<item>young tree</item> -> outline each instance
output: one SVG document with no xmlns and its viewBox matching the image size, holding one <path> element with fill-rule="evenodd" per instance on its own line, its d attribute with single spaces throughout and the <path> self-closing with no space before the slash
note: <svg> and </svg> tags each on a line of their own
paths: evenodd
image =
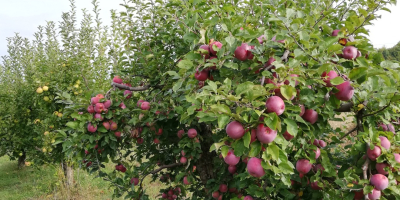
<svg viewBox="0 0 400 200">
<path fill-rule="evenodd" d="M 394 1 L 285 1 L 199 0 L 187 1 L 171 0 L 146 2 L 131 0 L 124 6 L 128 9 L 116 20 L 122 32 L 124 51 L 117 62 L 120 72 L 116 73 L 110 91 L 80 102 L 86 106 L 73 106 L 75 121 L 68 122 L 69 131 L 77 133 L 67 137 L 60 137 L 60 141 L 67 141 L 66 149 L 71 152 L 81 151 L 75 158 L 84 162 L 88 168 L 115 186 L 115 195 L 138 199 L 147 199 L 144 178 L 149 176 L 166 184 L 167 188 L 160 191 L 160 196 L 165 199 L 185 198 L 190 195 L 192 199 L 254 199 L 357 199 L 400 198 L 397 184 L 400 179 L 399 137 L 395 128 L 398 124 L 399 79 L 398 64 L 383 60 L 381 55 L 376 53 L 365 35 L 369 32 L 364 28 L 377 17 L 375 13 Z M 341 128 L 333 129 L 328 121 L 342 121 L 337 115 L 343 112 L 354 117 L 355 128 L 348 132 Z M 103 163 L 111 161 L 116 164 L 115 171 L 106 174 Z"/>
</svg>

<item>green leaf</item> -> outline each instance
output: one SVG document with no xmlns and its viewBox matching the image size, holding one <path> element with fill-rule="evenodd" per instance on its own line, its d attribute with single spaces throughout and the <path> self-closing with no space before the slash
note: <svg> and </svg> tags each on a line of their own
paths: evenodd
<svg viewBox="0 0 400 200">
<path fill-rule="evenodd" d="M 248 133 L 247 131 L 243 137 L 244 142 L 244 146 L 247 148 L 249 148 L 249 147 L 251 140 L 251 133 L 249 130 Z"/>
<path fill-rule="evenodd" d="M 334 85 L 339 85 L 343 83 L 344 81 L 342 77 L 337 77 L 335 78 L 330 80 L 331 84 Z"/>
<path fill-rule="evenodd" d="M 261 150 L 261 144 L 257 139 L 255 142 L 251 143 L 250 148 L 249 157 L 254 157 L 258 156 Z"/>
<path fill-rule="evenodd" d="M 287 126 L 286 126 L 288 133 L 295 137 L 297 136 L 298 131 L 298 127 L 297 123 L 293 120 L 288 118 L 286 118 L 285 117 L 284 122 Z"/>
<path fill-rule="evenodd" d="M 179 80 L 174 84 L 173 89 L 173 91 L 176 92 L 180 89 L 183 83 L 183 80 Z"/>
<path fill-rule="evenodd" d="M 218 116 L 218 127 L 221 129 L 225 128 L 225 126 L 229 123 L 230 119 L 230 117 L 226 115 L 221 114 L 221 115 Z"/>
<path fill-rule="evenodd" d="M 274 144 L 276 143 L 270 143 L 267 148 L 267 154 L 271 156 L 274 161 L 278 161 L 279 155 L 279 151 L 280 151 L 279 147 Z"/>
<path fill-rule="evenodd" d="M 223 140 L 222 142 L 218 143 L 213 143 L 210 148 L 209 152 L 216 151 L 214 150 L 219 150 L 220 147 L 226 144 L 225 143 Z"/>
<path fill-rule="evenodd" d="M 177 65 L 179 68 L 186 69 L 191 69 L 193 66 L 193 62 L 189 60 L 182 60 L 180 61 L 179 61 Z"/>
<path fill-rule="evenodd" d="M 217 113 L 219 114 L 224 113 L 229 115 L 231 114 L 231 110 L 230 109 L 227 105 L 223 104 L 218 104 L 216 105 L 212 105 L 211 108 L 212 111 Z"/>
<path fill-rule="evenodd" d="M 281 95 L 282 94 L 285 98 L 286 99 L 291 99 L 296 96 L 297 92 L 295 88 L 289 85 L 282 85 L 280 88 Z"/>
<path fill-rule="evenodd" d="M 218 88 L 215 82 L 211 81 L 209 81 L 208 84 L 215 93 L 217 93 L 217 88 Z"/>
<path fill-rule="evenodd" d="M 234 42 L 235 44 L 235 38 L 233 36 L 229 36 L 225 38 L 225 41 L 230 45 L 228 46 L 233 46 Z"/>
<path fill-rule="evenodd" d="M 350 71 L 349 76 L 350 79 L 352 80 L 356 80 L 362 77 L 363 75 L 364 77 L 367 73 L 368 68 L 366 67 L 357 67 L 359 68 L 354 68 Z"/>
<path fill-rule="evenodd" d="M 72 128 L 73 129 L 77 129 L 78 125 L 78 122 L 69 122 L 65 125 L 68 127 Z"/>
<path fill-rule="evenodd" d="M 224 65 L 225 66 L 232 69 L 236 69 L 237 71 L 238 67 L 238 64 L 236 63 L 229 62 L 225 62 Z"/>
<path fill-rule="evenodd" d="M 232 148 L 233 146 L 235 156 L 239 156 L 239 157 L 243 155 L 246 148 L 244 144 L 244 143 L 243 139 L 238 139 L 240 140 L 236 140 L 232 145 Z"/>
</svg>

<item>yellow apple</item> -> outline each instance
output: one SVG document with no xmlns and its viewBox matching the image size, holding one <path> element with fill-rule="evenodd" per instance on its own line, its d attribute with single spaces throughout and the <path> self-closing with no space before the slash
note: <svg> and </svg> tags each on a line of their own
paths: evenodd
<svg viewBox="0 0 400 200">
<path fill-rule="evenodd" d="M 79 86 L 80 85 L 76 84 L 72 87 L 79 88 Z"/>
<path fill-rule="evenodd" d="M 55 111 L 53 114 L 57 116 L 58 115 L 58 111 Z"/>
<path fill-rule="evenodd" d="M 43 93 L 43 89 L 40 87 L 38 88 L 37 88 L 36 92 L 39 94 Z"/>
<path fill-rule="evenodd" d="M 48 130 L 47 132 L 46 130 L 44 133 L 45 136 L 49 134 Z"/>
<path fill-rule="evenodd" d="M 43 86 L 43 91 L 48 91 L 49 87 L 48 89 L 48 86 Z"/>
<path fill-rule="evenodd" d="M 58 115 L 57 116 L 61 118 L 63 115 L 62 113 L 58 113 Z"/>
<path fill-rule="evenodd" d="M 47 151 L 45 147 L 44 149 L 43 147 L 42 152 L 46 153 Z"/>
<path fill-rule="evenodd" d="M 48 96 L 46 96 L 42 99 L 44 99 L 44 101 L 49 101 L 50 100 Z"/>
<path fill-rule="evenodd" d="M 77 84 L 79 85 L 81 82 L 80 80 L 77 80 L 76 83 Z"/>
<path fill-rule="evenodd" d="M 51 143 L 55 143 L 55 140 L 53 139 L 52 138 Z"/>
</svg>

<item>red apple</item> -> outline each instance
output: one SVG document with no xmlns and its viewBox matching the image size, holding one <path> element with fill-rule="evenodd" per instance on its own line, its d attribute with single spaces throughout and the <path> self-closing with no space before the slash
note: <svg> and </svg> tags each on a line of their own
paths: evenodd
<svg viewBox="0 0 400 200">
<path fill-rule="evenodd" d="M 162 135 L 163 131 L 164 130 L 160 128 L 159 128 L 157 133 L 156 131 L 156 135 L 160 135 L 158 136 Z"/>
<path fill-rule="evenodd" d="M 156 138 L 152 141 L 156 144 L 159 144 L 160 142 L 158 138 Z"/>
<path fill-rule="evenodd" d="M 244 61 L 248 59 L 247 50 L 248 52 L 249 47 L 246 43 L 242 43 L 242 45 L 236 48 L 235 52 L 234 53 L 234 57 L 241 61 Z"/>
<path fill-rule="evenodd" d="M 257 130 L 256 129 L 252 129 L 251 132 L 251 143 L 252 143 L 257 140 L 257 135 L 256 137 Z"/>
<path fill-rule="evenodd" d="M 141 109 L 144 110 L 149 110 L 150 108 L 150 103 L 146 101 L 145 101 L 141 103 Z"/>
<path fill-rule="evenodd" d="M 212 196 L 214 199 L 218 199 L 220 194 L 219 193 L 218 191 L 214 191 L 212 194 Z"/>
<path fill-rule="evenodd" d="M 249 50 L 256 48 L 254 47 L 256 46 L 249 46 L 249 47 L 246 54 L 247 54 L 247 59 L 248 59 L 252 60 L 254 57 L 254 53 L 253 55 L 252 51 Z"/>
<path fill-rule="evenodd" d="M 225 184 L 220 184 L 219 189 L 220 192 L 224 193 L 228 191 L 228 186 Z"/>
<path fill-rule="evenodd" d="M 103 103 L 105 108 L 108 109 L 111 105 L 112 102 L 110 101 L 112 100 L 108 100 Z"/>
<path fill-rule="evenodd" d="M 277 135 L 277 131 L 275 130 L 273 130 L 263 124 L 259 124 L 257 128 L 257 134 L 256 132 L 257 138 L 261 143 L 267 144 L 270 143 L 275 139 Z"/>
<path fill-rule="evenodd" d="M 267 99 L 266 104 L 267 110 L 265 110 L 269 113 L 275 112 L 278 116 L 282 114 L 284 112 L 285 108 L 285 104 L 283 100 L 280 97 L 276 96 L 272 96 Z"/>
<path fill-rule="evenodd" d="M 97 126 L 95 125 L 93 126 L 90 122 L 87 127 L 87 130 L 92 133 L 96 132 L 97 128 Z"/>
<path fill-rule="evenodd" d="M 266 40 L 267 39 L 265 35 L 262 35 L 258 37 L 257 39 L 261 45 L 262 43 L 263 45 L 264 40 Z"/>
<path fill-rule="evenodd" d="M 183 156 L 180 158 L 180 163 L 185 164 L 187 162 L 187 158 Z"/>
<path fill-rule="evenodd" d="M 122 84 L 123 82 L 123 80 L 119 77 L 121 76 L 116 76 L 113 78 L 113 82 L 115 83 Z"/>
<path fill-rule="evenodd" d="M 259 178 L 265 175 L 265 171 L 262 166 L 261 164 L 262 160 L 258 158 L 254 157 L 252 158 L 250 158 L 247 163 L 247 170 L 250 175 L 254 177 Z"/>
<path fill-rule="evenodd" d="M 347 46 L 345 47 L 344 47 L 342 51 L 343 53 L 343 58 L 350 60 L 352 60 L 356 58 L 358 49 L 356 47 L 352 46 Z"/>
<path fill-rule="evenodd" d="M 99 103 L 100 99 L 101 98 L 96 97 L 92 97 L 91 100 L 91 104 L 94 105 L 98 103 Z"/>
<path fill-rule="evenodd" d="M 248 195 L 248 196 L 245 197 L 244 200 L 253 200 L 253 198 L 252 197 Z"/>
<path fill-rule="evenodd" d="M 221 49 L 223 45 L 222 44 L 222 43 L 218 41 L 213 41 L 215 42 L 210 43 L 209 47 L 210 51 L 211 54 L 215 56 L 217 55 L 217 51 L 214 50 L 215 47 L 219 49 Z"/>
<path fill-rule="evenodd" d="M 393 125 L 394 124 L 388 123 L 390 124 L 386 124 L 380 123 L 379 125 L 383 130 L 384 131 L 388 132 L 389 131 L 395 134 L 395 129 Z"/>
<path fill-rule="evenodd" d="M 229 165 L 237 165 L 239 163 L 240 159 L 240 157 L 236 156 L 235 155 L 233 150 L 231 149 L 230 149 L 227 154 L 227 155 L 224 159 L 225 163 Z"/>
<path fill-rule="evenodd" d="M 95 113 L 94 108 L 92 105 L 89 105 L 87 109 L 88 112 L 91 113 Z"/>
<path fill-rule="evenodd" d="M 104 122 L 102 123 L 106 130 L 109 130 L 110 128 L 110 123 L 108 122 Z"/>
<path fill-rule="evenodd" d="M 319 143 L 320 147 L 324 148 L 325 146 L 326 148 L 326 144 L 327 145 L 325 141 L 321 140 L 319 140 Z"/>
<path fill-rule="evenodd" d="M 332 34 L 330 35 L 334 36 L 338 36 L 338 32 L 339 34 L 340 30 L 333 30 Z"/>
<path fill-rule="evenodd" d="M 386 175 L 388 174 L 388 171 L 385 171 L 386 166 L 387 167 L 390 167 L 390 165 L 386 163 L 376 163 L 376 170 L 377 170 L 379 174 Z"/>
<path fill-rule="evenodd" d="M 390 141 L 386 138 L 388 137 L 383 136 L 379 136 L 379 138 L 381 142 L 381 146 L 388 150 L 390 149 L 391 145 Z"/>
<path fill-rule="evenodd" d="M 137 108 L 138 106 L 140 108 L 142 103 L 146 101 L 144 100 L 138 100 L 137 104 Z"/>
<path fill-rule="evenodd" d="M 336 71 L 332 70 L 330 71 L 327 73 L 328 72 L 323 72 L 321 76 L 323 80 L 326 84 L 326 87 L 330 87 L 334 86 L 330 83 L 330 80 L 335 78 L 338 77 L 338 73 L 337 75 Z"/>
<path fill-rule="evenodd" d="M 318 146 L 316 150 L 313 150 L 315 154 L 316 154 L 315 159 L 318 159 L 321 153 L 319 147 L 318 149 Z"/>
<path fill-rule="evenodd" d="M 295 74 L 290 74 L 288 79 L 284 81 L 285 86 L 286 85 L 289 85 L 290 84 L 290 80 L 294 80 L 296 79 L 291 78 L 292 77 L 299 77 L 299 75 Z M 295 81 L 295 85 L 296 87 L 299 83 L 297 80 Z"/>
<path fill-rule="evenodd" d="M 116 125 L 118 124 L 112 121 L 110 121 L 110 130 L 114 130 L 112 131 L 117 130 L 118 126 Z"/>
<path fill-rule="evenodd" d="M 229 165 L 228 168 L 229 173 L 234 174 L 235 173 L 237 169 L 236 165 Z"/>
<path fill-rule="evenodd" d="M 182 138 L 185 133 L 184 130 L 179 130 L 177 133 L 178 138 Z"/>
<path fill-rule="evenodd" d="M 318 119 L 318 113 L 315 111 L 311 109 L 307 109 L 304 113 L 304 115 L 302 117 L 304 120 L 310 122 L 312 124 L 314 124 Z"/>
<path fill-rule="evenodd" d="M 103 103 L 96 103 L 94 109 L 96 113 L 100 113 L 104 111 L 106 111 L 106 109 Z"/>
<path fill-rule="evenodd" d="M 376 174 L 371 176 L 370 180 L 371 186 L 372 184 L 375 188 L 375 189 L 379 190 L 383 190 L 387 188 L 389 184 L 389 181 L 387 177 L 381 174 Z"/>
<path fill-rule="evenodd" d="M 187 177 L 186 175 L 183 179 L 183 183 L 186 185 L 189 185 L 190 183 L 187 178 Z"/>
<path fill-rule="evenodd" d="M 354 89 L 351 85 L 350 81 L 346 81 L 341 84 L 336 86 L 336 88 L 340 91 L 334 94 L 336 97 L 336 98 L 343 101 L 347 101 L 351 99 L 353 97 L 354 93 Z"/>
<path fill-rule="evenodd" d="M 187 135 L 188 133 L 188 137 L 191 138 L 195 138 L 197 136 L 197 132 L 196 129 L 192 129 L 194 128 L 190 129 L 189 128 Z"/>
<path fill-rule="evenodd" d="M 207 59 L 210 58 L 210 49 L 209 45 L 202 45 L 198 48 L 201 49 L 202 49 L 200 53 L 203 57 Z"/>
<path fill-rule="evenodd" d="M 381 148 L 378 146 L 373 146 L 375 147 L 371 150 L 370 148 L 367 148 L 367 154 L 370 160 L 375 161 L 377 157 L 378 158 L 381 154 Z"/>
<path fill-rule="evenodd" d="M 381 195 L 381 191 L 376 189 L 373 189 L 371 193 L 368 194 L 368 198 L 371 200 L 376 200 L 380 199 Z"/>
<path fill-rule="evenodd" d="M 310 185 L 313 190 L 321 190 L 322 188 L 318 186 L 318 181 L 314 181 L 316 182 L 312 182 Z"/>
<path fill-rule="evenodd" d="M 132 96 L 132 91 L 128 90 L 125 90 L 124 93 L 124 97 L 125 95 L 126 99 L 130 99 Z"/>
<path fill-rule="evenodd" d="M 283 134 L 283 137 L 288 141 L 289 141 L 295 137 L 293 136 L 287 131 Z"/>
<path fill-rule="evenodd" d="M 124 102 L 121 102 L 119 105 L 119 106 L 121 109 L 125 109 L 126 108 L 126 104 L 125 106 Z"/>
<path fill-rule="evenodd" d="M 96 113 L 94 116 L 94 118 L 99 120 L 102 121 L 104 119 L 100 113 Z"/>
<path fill-rule="evenodd" d="M 311 169 L 312 165 L 309 161 L 310 160 L 305 159 L 301 159 L 297 161 L 296 166 L 296 170 L 300 173 L 300 177 L 304 176 L 303 175 L 308 173 Z"/>
<path fill-rule="evenodd" d="M 136 185 L 134 186 L 138 185 L 139 182 L 139 178 L 134 177 L 134 179 L 133 177 L 130 181 L 130 183 Z"/>
<path fill-rule="evenodd" d="M 241 123 L 236 121 L 231 121 L 226 127 L 226 131 L 227 135 L 233 139 L 238 139 L 242 138 L 245 132 L 242 124 Z"/>
<path fill-rule="evenodd" d="M 196 70 L 195 75 L 194 73 L 195 79 L 196 79 L 200 81 L 204 81 L 208 79 L 209 75 L 209 71 L 205 69 L 201 71 Z"/>
<path fill-rule="evenodd" d="M 301 109 L 301 111 L 299 115 L 302 116 L 303 116 L 305 112 L 305 108 L 303 104 L 299 104 L 299 106 Z"/>
<path fill-rule="evenodd" d="M 117 138 L 121 138 L 121 132 L 114 132 L 114 134 Z"/>
<path fill-rule="evenodd" d="M 313 165 L 312 168 L 315 172 L 320 171 L 321 171 L 321 173 L 325 170 L 323 166 L 320 164 L 316 164 L 318 165 Z"/>
<path fill-rule="evenodd" d="M 137 138 L 137 144 L 141 144 L 145 141 L 144 140 L 143 138 Z"/>
<path fill-rule="evenodd" d="M 400 164 L 400 153 L 394 153 L 395 161 Z"/>
</svg>

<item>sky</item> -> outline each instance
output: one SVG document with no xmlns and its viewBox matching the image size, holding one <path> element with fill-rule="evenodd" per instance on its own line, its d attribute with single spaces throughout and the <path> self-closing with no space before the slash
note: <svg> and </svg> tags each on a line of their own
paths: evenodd
<svg viewBox="0 0 400 200">
<path fill-rule="evenodd" d="M 7 45 L 6 38 L 11 37 L 18 33 L 23 37 L 33 39 L 33 34 L 36 32 L 39 25 L 45 25 L 47 21 L 51 21 L 60 22 L 62 13 L 70 10 L 70 4 L 68 0 L 0 0 L 0 56 L 7 55 Z M 379 48 L 383 46 L 388 47 L 392 47 L 400 41 L 400 28 L 399 24 L 400 16 L 400 5 L 389 7 L 392 12 L 381 11 L 377 13 L 383 16 L 375 21 L 374 20 L 374 25 L 365 27 L 370 31 L 370 39 L 375 48 Z M 121 11 L 125 9 L 119 5 L 122 1 L 120 0 L 99 0 L 101 12 L 100 17 L 107 26 L 110 22 L 110 10 L 115 9 Z M 85 8 L 90 11 L 93 9 L 92 0 L 76 0 L 76 5 L 78 13 L 78 23 L 82 17 L 81 16 L 81 9 Z"/>
</svg>

